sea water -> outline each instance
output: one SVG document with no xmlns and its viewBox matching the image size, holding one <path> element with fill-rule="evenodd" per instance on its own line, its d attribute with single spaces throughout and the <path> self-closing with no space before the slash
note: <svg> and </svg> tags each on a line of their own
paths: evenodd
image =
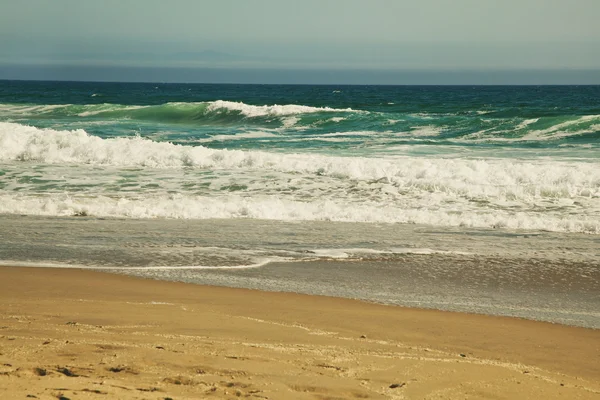
<svg viewBox="0 0 600 400">
<path fill-rule="evenodd" d="M 93 267 L 166 279 L 355 297 L 395 304 L 517 315 L 516 309 L 528 308 L 524 316 L 565 322 L 578 312 L 586 316 L 573 323 L 600 327 L 599 310 L 600 204 L 600 86 L 489 87 L 229 85 L 48 82 L 0 81 L 0 257 L 5 264 Z M 571 264 L 568 280 L 573 287 L 554 306 L 526 293 L 536 286 L 516 284 L 523 276 L 554 276 Z M 473 260 L 480 260 L 484 272 L 509 286 L 498 292 L 498 284 L 467 284 L 477 268 Z M 461 264 L 472 266 L 459 280 L 452 270 Z M 476 309 L 487 292 L 492 298 L 489 308 Z M 555 284 L 550 281 L 540 291 L 551 297 Z M 467 300 L 455 298 L 457 286 L 467 295 Z M 384 284 L 403 275 L 394 288 Z M 561 309 L 562 316 L 543 316 Z"/>
</svg>

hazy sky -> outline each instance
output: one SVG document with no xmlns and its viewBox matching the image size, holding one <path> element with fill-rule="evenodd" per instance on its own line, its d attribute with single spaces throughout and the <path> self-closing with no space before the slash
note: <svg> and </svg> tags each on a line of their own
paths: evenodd
<svg viewBox="0 0 600 400">
<path fill-rule="evenodd" d="M 555 69 L 600 69 L 600 0 L 264 0 L 169 0 L 107 0 L 97 1 L 75 0 L 4 0 L 0 6 L 0 65 L 49 65 L 125 67 L 202 67 L 300 69 L 426 70 Z"/>
</svg>

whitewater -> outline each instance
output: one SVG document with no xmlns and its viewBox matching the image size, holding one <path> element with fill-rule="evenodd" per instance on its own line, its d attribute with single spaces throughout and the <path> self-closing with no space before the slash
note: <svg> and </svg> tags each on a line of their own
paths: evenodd
<svg viewBox="0 0 600 400">
<path fill-rule="evenodd" d="M 600 110 L 596 102 L 598 87 L 429 87 L 370 87 L 187 85 L 52 83 L 5 82 L 0 91 L 0 212 L 6 214 L 57 216 L 87 216 L 121 218 L 232 219 L 244 218 L 289 221 L 327 221 L 431 225 L 436 226 L 528 230 L 600 234 L 600 170 L 599 166 Z"/>
<path fill-rule="evenodd" d="M 68 130 L 36 127 L 14 122 L 0 122 L 0 161 L 3 165 L 0 199 L 0 212 L 45 215 L 92 215 L 102 217 L 159 218 L 242 218 L 404 223 L 596 233 L 600 233 L 600 170 L 593 158 L 577 157 L 534 158 L 526 151 L 521 158 L 491 157 L 454 157 L 450 155 L 411 155 L 401 151 L 391 155 L 388 148 L 376 155 L 373 151 L 350 155 L 345 152 L 325 154 L 322 150 L 298 152 L 295 148 L 273 151 L 244 149 L 238 150 L 211 148 L 204 145 L 177 144 L 136 136 L 102 138 L 88 133 L 84 129 Z M 260 141 L 271 135 L 236 134 L 225 137 L 244 136 L 235 140 Z M 302 114 L 307 111 L 301 108 L 295 113 Z"/>
</svg>

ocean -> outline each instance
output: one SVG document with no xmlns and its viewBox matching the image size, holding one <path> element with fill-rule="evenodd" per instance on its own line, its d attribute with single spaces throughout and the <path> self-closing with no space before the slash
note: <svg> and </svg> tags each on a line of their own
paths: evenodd
<svg viewBox="0 0 600 400">
<path fill-rule="evenodd" d="M 95 268 L 161 279 L 358 298 L 384 303 L 514 316 L 599 328 L 600 320 L 600 86 L 373 86 L 249 85 L 0 81 L 0 261 L 7 265 Z"/>
</svg>

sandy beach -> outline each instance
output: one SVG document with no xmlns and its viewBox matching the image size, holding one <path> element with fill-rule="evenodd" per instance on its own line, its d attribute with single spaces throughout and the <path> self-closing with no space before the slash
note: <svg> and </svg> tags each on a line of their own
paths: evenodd
<svg viewBox="0 0 600 400">
<path fill-rule="evenodd" d="M 600 331 L 520 319 L 403 308 L 344 299 L 165 282 L 80 270 L 0 267 L 0 399 L 196 399 L 207 398 L 330 399 L 366 398 L 387 399 L 568 399 L 596 399 L 600 394 Z"/>
</svg>

